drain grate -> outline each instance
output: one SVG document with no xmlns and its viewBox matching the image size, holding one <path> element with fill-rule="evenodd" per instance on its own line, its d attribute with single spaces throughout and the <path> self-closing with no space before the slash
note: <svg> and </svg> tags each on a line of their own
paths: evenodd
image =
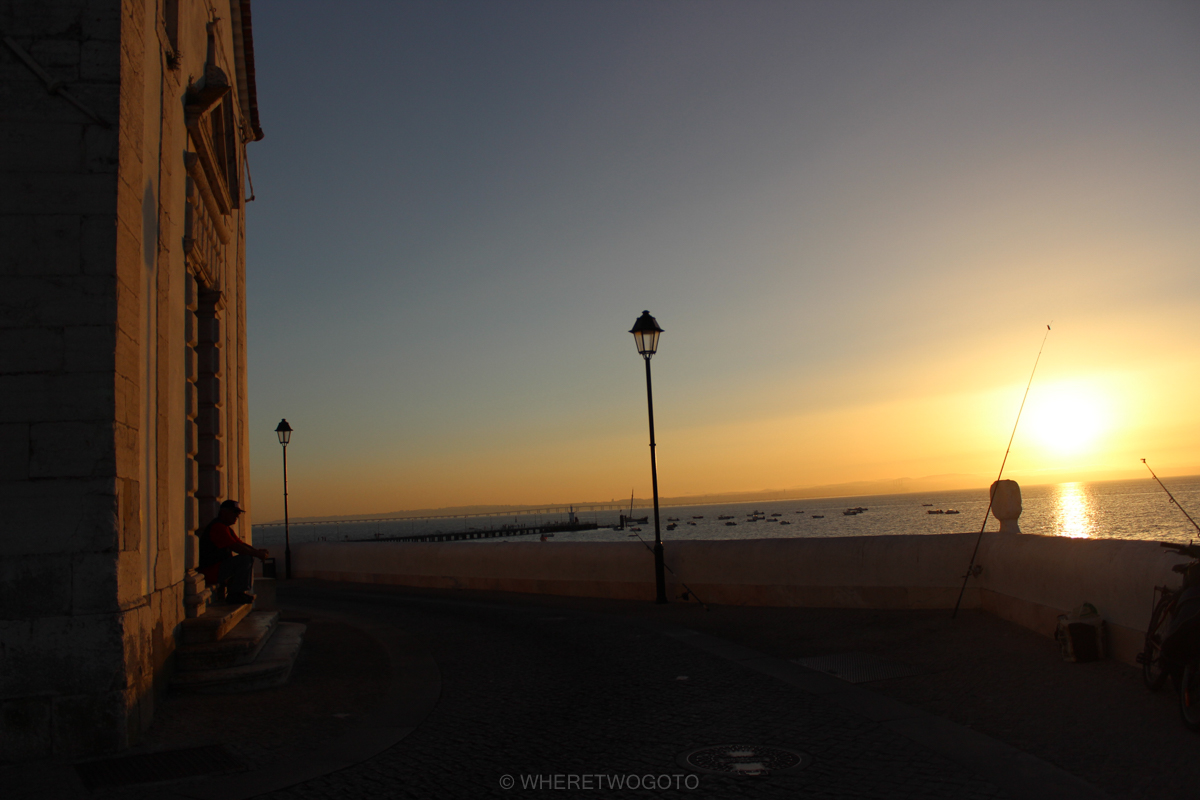
<svg viewBox="0 0 1200 800">
<path fill-rule="evenodd" d="M 76 772 L 89 791 L 148 783 L 171 781 L 244 769 L 242 762 L 228 752 L 222 745 L 209 746 L 120 757 L 82 763 L 75 766 Z"/>
<path fill-rule="evenodd" d="M 694 771 L 714 774 L 760 776 L 798 771 L 808 766 L 812 760 L 809 755 L 780 747 L 744 744 L 705 746 L 677 757 L 679 764 Z"/>
<path fill-rule="evenodd" d="M 919 674 L 919 670 L 904 663 L 889 661 L 870 654 L 854 653 L 847 653 L 796 659 L 792 661 L 807 668 L 822 672 L 855 684 L 891 678 L 906 677 Z"/>
</svg>

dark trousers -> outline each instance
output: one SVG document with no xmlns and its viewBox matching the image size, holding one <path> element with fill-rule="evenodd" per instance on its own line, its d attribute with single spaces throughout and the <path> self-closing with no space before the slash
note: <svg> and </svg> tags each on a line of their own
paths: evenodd
<svg viewBox="0 0 1200 800">
<path fill-rule="evenodd" d="M 252 582 L 254 556 L 247 554 L 240 554 L 224 560 L 220 564 L 218 575 L 218 583 L 227 584 L 227 594 L 245 593 L 251 588 Z"/>
</svg>

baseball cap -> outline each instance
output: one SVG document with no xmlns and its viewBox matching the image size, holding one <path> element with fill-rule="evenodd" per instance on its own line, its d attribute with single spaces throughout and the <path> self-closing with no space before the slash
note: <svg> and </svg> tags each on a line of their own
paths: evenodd
<svg viewBox="0 0 1200 800">
<path fill-rule="evenodd" d="M 233 510 L 240 514 L 245 512 L 239 505 L 238 501 L 230 499 L 222 502 L 220 506 L 221 510 Z"/>
</svg>

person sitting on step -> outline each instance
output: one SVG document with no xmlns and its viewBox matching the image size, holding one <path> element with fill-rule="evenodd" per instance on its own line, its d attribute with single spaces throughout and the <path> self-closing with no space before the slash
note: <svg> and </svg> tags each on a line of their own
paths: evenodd
<svg viewBox="0 0 1200 800">
<path fill-rule="evenodd" d="M 252 586 L 253 558 L 264 560 L 270 556 L 268 550 L 255 548 L 241 540 L 232 528 L 243 511 L 236 500 L 225 500 L 220 506 L 217 518 L 208 523 L 200 534 L 199 572 L 203 574 L 207 584 L 217 587 L 226 586 L 225 602 L 237 604 L 252 603 L 255 597 L 247 592 Z"/>
</svg>

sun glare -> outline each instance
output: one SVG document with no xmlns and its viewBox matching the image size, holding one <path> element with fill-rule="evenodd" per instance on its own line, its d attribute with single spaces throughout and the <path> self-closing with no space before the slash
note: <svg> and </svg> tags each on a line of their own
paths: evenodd
<svg viewBox="0 0 1200 800">
<path fill-rule="evenodd" d="M 1045 448 L 1059 455 L 1077 455 L 1087 452 L 1095 445 L 1106 427 L 1106 400 L 1098 391 L 1078 386 L 1060 386 L 1047 391 L 1043 397 L 1037 400 L 1030 398 L 1029 424 L 1035 438 Z"/>
</svg>

